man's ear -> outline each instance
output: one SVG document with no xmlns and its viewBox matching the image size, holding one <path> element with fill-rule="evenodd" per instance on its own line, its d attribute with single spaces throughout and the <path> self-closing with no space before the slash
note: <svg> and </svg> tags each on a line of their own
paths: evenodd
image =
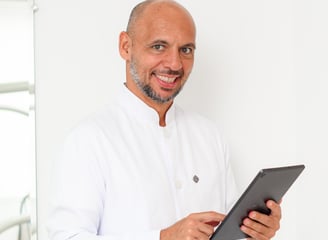
<svg viewBox="0 0 328 240">
<path fill-rule="evenodd" d="M 119 38 L 119 51 L 122 58 L 127 61 L 130 61 L 131 46 L 132 44 L 131 39 L 127 33 L 123 31 L 123 32 L 120 33 Z"/>
</svg>

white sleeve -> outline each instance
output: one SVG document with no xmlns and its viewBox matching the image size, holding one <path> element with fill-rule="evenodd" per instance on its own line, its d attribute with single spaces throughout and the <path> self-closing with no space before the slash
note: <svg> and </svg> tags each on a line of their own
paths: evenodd
<svg viewBox="0 0 328 240">
<path fill-rule="evenodd" d="M 233 172 L 231 166 L 230 162 L 228 161 L 226 165 L 226 206 L 225 206 L 227 213 L 229 212 L 237 200 L 238 198 L 238 193 L 236 184 Z"/>
<path fill-rule="evenodd" d="M 81 232 L 61 232 L 56 234 L 52 236 L 50 234 L 50 239 L 53 240 L 129 240 L 133 239 L 140 240 L 159 240 L 160 238 L 160 231 L 153 231 L 138 233 L 128 232 L 117 235 L 107 235 L 101 236 L 89 233 L 90 232 L 83 231 L 85 232 L 79 231 Z"/>
<path fill-rule="evenodd" d="M 97 236 L 102 217 L 105 191 L 106 186 L 104 181 L 101 163 L 98 158 L 98 151 L 94 131 L 94 129 L 84 128 L 73 131 L 65 142 L 59 158 L 55 161 L 53 170 L 52 183 L 52 193 L 50 203 L 50 210 L 47 225 L 50 240 L 129 240 L 133 239 L 138 240 L 159 240 L 160 230 L 144 232 L 129 232 L 127 227 L 127 231 L 121 234 L 101 236 Z"/>
<path fill-rule="evenodd" d="M 239 194 L 237 187 L 230 160 L 229 148 L 225 141 L 221 138 L 220 140 L 223 146 L 223 150 L 225 165 L 225 175 L 226 177 L 225 182 L 226 187 L 225 191 L 226 195 L 225 204 L 226 213 L 228 213 L 233 206 L 236 201 L 237 201 Z"/>
</svg>

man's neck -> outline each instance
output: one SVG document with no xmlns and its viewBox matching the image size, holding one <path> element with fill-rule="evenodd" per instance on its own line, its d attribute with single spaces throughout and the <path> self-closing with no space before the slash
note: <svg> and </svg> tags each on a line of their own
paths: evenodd
<svg viewBox="0 0 328 240">
<path fill-rule="evenodd" d="M 173 100 L 170 101 L 165 103 L 159 103 L 144 95 L 136 86 L 131 84 L 125 83 L 125 85 L 130 91 L 147 105 L 152 108 L 156 111 L 159 117 L 159 126 L 164 127 L 166 126 L 166 114 L 169 109 L 173 103 Z"/>
</svg>

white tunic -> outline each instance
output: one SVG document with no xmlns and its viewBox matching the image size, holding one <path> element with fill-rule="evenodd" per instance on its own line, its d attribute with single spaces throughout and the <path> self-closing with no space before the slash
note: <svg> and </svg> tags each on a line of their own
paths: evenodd
<svg viewBox="0 0 328 240">
<path fill-rule="evenodd" d="M 73 130 L 65 142 L 61 156 L 55 164 L 53 194 L 50 205 L 51 209 L 48 225 L 50 239 L 55 240 L 73 239 L 78 240 L 126 240 L 158 240 L 160 230 L 173 224 L 190 213 L 208 211 L 227 212 L 236 198 L 236 189 L 227 154 L 227 150 L 220 137 L 213 123 L 198 115 L 186 112 L 173 103 L 166 116 L 166 127 L 160 127 L 157 113 L 132 94 L 128 89 L 124 88 L 120 97 L 103 111 L 89 118 Z"/>
</svg>

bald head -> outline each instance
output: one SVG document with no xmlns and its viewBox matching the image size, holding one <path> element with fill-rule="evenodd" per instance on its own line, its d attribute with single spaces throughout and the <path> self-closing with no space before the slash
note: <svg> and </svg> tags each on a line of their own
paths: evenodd
<svg viewBox="0 0 328 240">
<path fill-rule="evenodd" d="M 138 33 L 138 26 L 140 26 L 140 21 L 146 20 L 150 20 L 150 18 L 155 16 L 160 12 L 164 10 L 165 11 L 171 10 L 181 13 L 181 17 L 185 17 L 189 18 L 190 22 L 195 29 L 195 27 L 194 22 L 192 16 L 190 14 L 183 6 L 176 2 L 172 0 L 147 0 L 142 2 L 135 6 L 131 12 L 128 23 L 126 31 L 130 36 L 133 36 L 137 31 Z"/>
</svg>

